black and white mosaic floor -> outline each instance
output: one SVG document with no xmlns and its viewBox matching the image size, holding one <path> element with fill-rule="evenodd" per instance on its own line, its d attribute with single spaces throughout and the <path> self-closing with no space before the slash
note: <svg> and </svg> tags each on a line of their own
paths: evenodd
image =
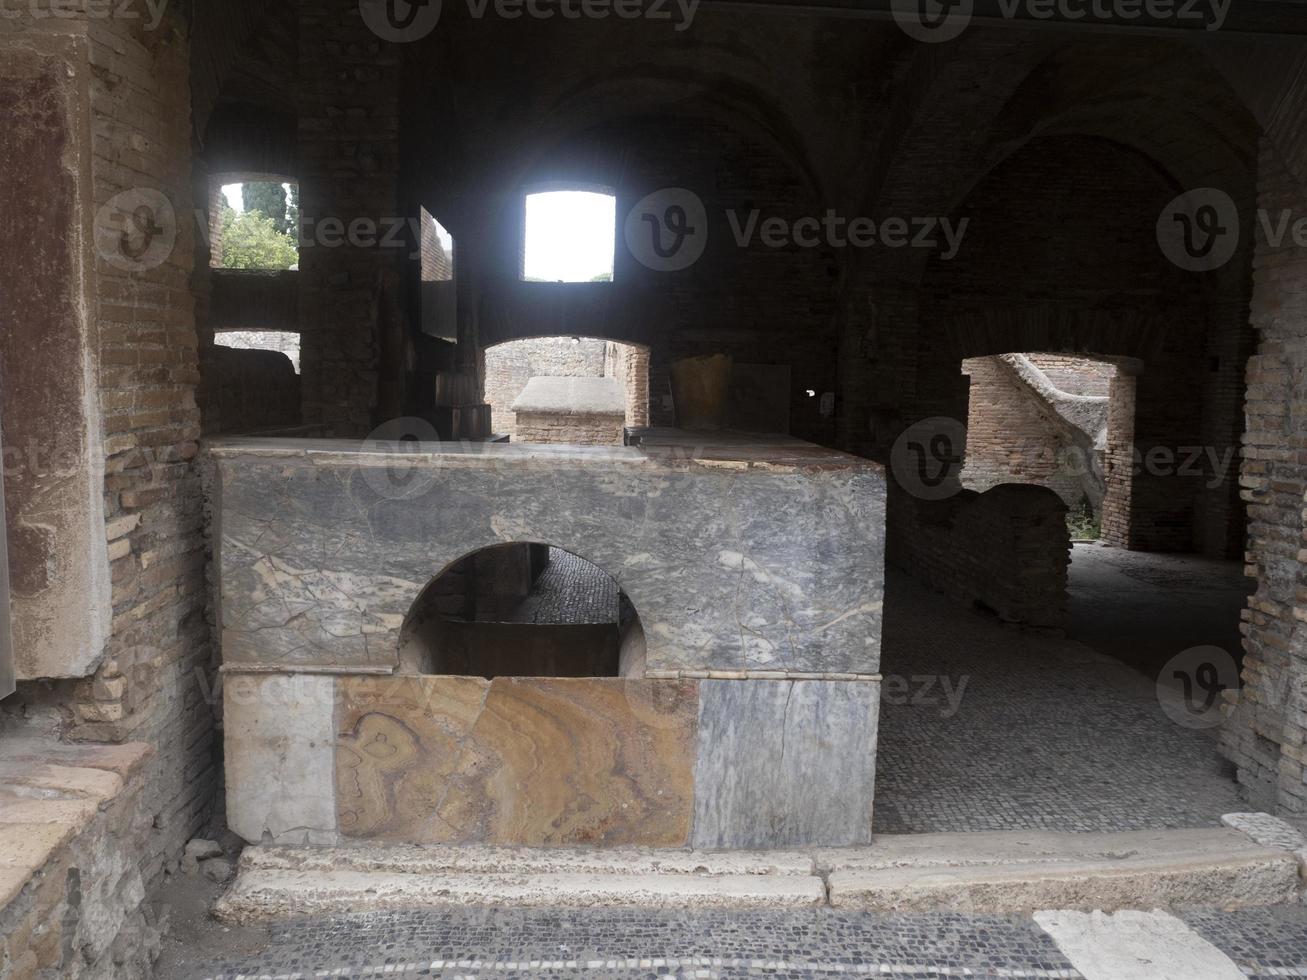
<svg viewBox="0 0 1307 980">
<path fill-rule="evenodd" d="M 1084 978 L 1088 980 L 1224 980 L 1228 978 L 1307 978 L 1307 907 L 1232 912 L 1120 913 L 1116 916 L 1039 913 L 1033 918 L 948 915 L 884 916 L 828 910 L 757 912 L 726 911 L 664 912 L 636 909 L 573 911 L 450 909 L 347 916 L 284 924 L 275 930 L 265 953 L 225 962 L 195 964 L 194 971 L 168 980 L 226 980 L 395 977 L 613 977 L 617 978 L 858 977 L 1041 980 Z"/>
<path fill-rule="evenodd" d="M 1246 809 L 1230 765 L 1219 757 L 1213 731 L 1179 726 L 1163 712 L 1154 684 L 1144 673 L 1084 644 L 1056 636 L 1018 631 L 931 593 L 904 575 L 894 574 L 887 585 L 882 671 L 884 679 L 878 750 L 875 825 L 877 833 L 973 832 L 1036 829 L 1069 832 L 1103 832 L 1218 825 L 1221 814 Z"/>
</svg>

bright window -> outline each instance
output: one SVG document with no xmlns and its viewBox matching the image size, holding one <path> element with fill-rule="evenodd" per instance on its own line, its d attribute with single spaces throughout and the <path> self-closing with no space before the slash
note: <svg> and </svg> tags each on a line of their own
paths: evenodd
<svg viewBox="0 0 1307 980">
<path fill-rule="evenodd" d="M 611 282 L 613 278 L 616 228 L 616 198 L 612 195 L 598 192 L 561 190 L 529 194 L 525 201 L 525 236 L 522 278 L 529 282 Z"/>
</svg>

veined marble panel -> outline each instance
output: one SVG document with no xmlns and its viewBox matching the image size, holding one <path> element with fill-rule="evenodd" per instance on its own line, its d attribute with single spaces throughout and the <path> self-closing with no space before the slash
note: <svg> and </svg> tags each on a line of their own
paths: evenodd
<svg viewBox="0 0 1307 980">
<path fill-rule="evenodd" d="M 696 802 L 692 845 L 697 848 L 771 848 L 814 845 L 849 846 L 871 843 L 880 683 L 873 681 L 707 681 L 700 686 L 699 746 L 695 777 Z"/>
<path fill-rule="evenodd" d="M 483 547 L 510 542 L 547 542 L 584 557 L 617 578 L 642 618 L 649 670 L 701 669 L 876 673 L 879 666 L 885 511 L 885 478 L 876 464 L 798 443 L 756 452 L 729 446 L 683 458 L 675 448 L 658 451 L 514 446 L 469 447 L 424 445 L 412 454 L 365 452 L 345 444 L 248 440 L 212 447 L 220 475 L 220 576 L 223 655 L 225 663 L 388 668 L 397 664 L 399 629 L 422 589 L 452 562 Z"/>
<path fill-rule="evenodd" d="M 422 676 L 368 677 L 341 677 L 335 762 L 336 798 L 342 835 L 359 839 L 419 843 L 481 843 L 526 845 L 683 846 L 689 841 L 698 704 L 696 682 L 601 679 L 495 679 Z"/>
</svg>

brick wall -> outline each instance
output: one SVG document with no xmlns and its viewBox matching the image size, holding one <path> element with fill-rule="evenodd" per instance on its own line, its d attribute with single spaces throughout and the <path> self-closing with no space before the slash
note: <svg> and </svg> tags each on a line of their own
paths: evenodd
<svg viewBox="0 0 1307 980">
<path fill-rule="evenodd" d="M 1059 390 L 1080 396 L 1108 397 L 1116 368 L 1111 363 L 1084 358 L 1052 354 L 1032 353 L 1027 355 L 1031 362 L 1042 371 Z"/>
<path fill-rule="evenodd" d="M 211 378 L 213 407 L 222 420 L 222 434 L 250 434 L 268 430 L 292 428 L 299 424 L 301 403 L 300 380 L 286 354 L 274 351 L 218 346 L 211 356 Z"/>
<path fill-rule="evenodd" d="M 914 396 L 905 408 L 909 420 L 937 414 L 961 418 L 965 392 L 956 384 L 956 357 L 1024 351 L 1140 358 L 1145 366 L 1136 383 L 1134 441 L 1141 455 L 1162 450 L 1178 464 L 1137 474 L 1130 495 L 1129 546 L 1140 550 L 1230 553 L 1242 527 L 1227 480 L 1217 483 L 1204 471 L 1179 470 L 1189 447 L 1209 447 L 1220 456 L 1236 447 L 1241 417 L 1228 374 L 1241 365 L 1238 310 L 1247 303 L 1247 285 L 1237 275 L 1214 280 L 1186 274 L 1168 262 L 1157 247 L 1155 223 L 1176 189 L 1145 157 L 1098 139 L 1059 136 L 1038 139 L 994 170 L 975 190 L 954 219 L 971 218 L 965 241 L 955 261 L 931 260 L 922 293 Z M 1213 360 L 1208 349 L 1218 335 L 1225 354 Z"/>
<path fill-rule="evenodd" d="M 552 413 L 518 412 L 514 441 L 524 443 L 563 444 L 600 446 L 605 445 L 623 445 L 625 417 L 618 415 L 580 415 L 572 413 Z"/>
<path fill-rule="evenodd" d="M 199 378 L 191 278 L 196 230 L 193 224 L 188 42 L 185 19 L 171 8 L 157 30 L 146 31 L 140 21 L 96 18 L 81 26 L 86 61 L 77 68 L 85 88 L 76 109 L 90 133 L 89 169 L 95 193 L 85 204 L 96 212 L 120 192 L 144 188 L 166 195 L 175 216 L 176 245 L 156 265 L 120 269 L 87 243 L 90 313 L 97 330 L 93 360 L 103 427 L 95 439 L 104 456 L 102 496 L 112 593 L 112 632 L 93 674 L 81 680 L 25 684 L 4 706 L 9 714 L 56 721 L 66 741 L 146 742 L 156 750 L 144 767 L 134 804 L 141 839 L 128 850 L 146 884 L 155 883 L 208 816 L 217 781 L 214 753 L 213 666 L 205 615 L 203 510 L 195 460 L 200 429 L 194 391 Z M 155 215 L 165 229 L 173 222 L 162 210 Z M 30 37 L 49 25 L 32 25 Z M 71 556 L 88 563 L 94 554 Z"/>
<path fill-rule="evenodd" d="M 992 488 L 981 495 L 968 489 L 946 500 L 920 500 L 897 488 L 893 490 L 896 520 L 888 526 L 887 560 L 926 585 L 959 602 L 993 612 L 1004 622 L 1037 628 L 1062 629 L 1065 620 L 1070 542 L 1066 521 L 1066 507 L 1052 490 L 1028 484 L 1010 484 Z"/>
<path fill-rule="evenodd" d="M 403 217 L 398 206 L 400 46 L 380 41 L 363 23 L 358 3 L 347 0 L 299 3 L 299 128 L 301 217 L 312 240 L 324 221 L 338 220 L 346 229 L 361 219 L 377 223 Z M 365 436 L 378 421 L 401 413 L 380 399 L 381 390 L 391 399 L 403 391 L 404 379 L 393 360 L 402 354 L 385 346 L 398 325 L 401 276 L 408 249 L 361 245 L 358 240 L 333 246 L 319 245 L 302 249 L 300 267 L 300 316 L 305 424 L 325 424 L 339 436 Z"/>
<path fill-rule="evenodd" d="M 1135 419 L 1136 377 L 1123 371 L 1116 374 L 1109 390 L 1108 428 L 1103 456 L 1103 479 L 1105 490 L 1100 519 L 1101 530 L 1100 541 L 1110 546 L 1128 548 L 1131 543 L 1132 490 L 1135 464 Z"/>
<path fill-rule="evenodd" d="M 1087 497 L 1096 509 L 1100 503 L 1099 488 L 1084 471 L 1086 436 L 1077 437 L 1074 429 L 997 357 L 969 359 L 963 362 L 963 371 L 970 379 L 966 453 L 962 477 L 963 486 L 980 492 L 1004 483 L 1032 483 L 1052 489 L 1070 507 L 1078 507 Z"/>
<path fill-rule="evenodd" d="M 627 409 L 626 422 L 627 427 L 644 427 L 650 425 L 649 380 L 649 353 L 647 349 L 631 345 L 608 343 L 605 354 L 605 375 L 616 379 L 625 389 Z"/>
<path fill-rule="evenodd" d="M 820 399 L 807 397 L 808 388 L 820 393 L 835 390 L 836 311 L 839 297 L 840 256 L 828 248 L 768 247 L 757 236 L 745 246 L 737 245 L 727 213 L 744 225 L 755 208 L 763 218 L 822 217 L 830 204 L 813 193 L 809 178 L 771 144 L 712 118 L 686 114 L 632 119 L 579 133 L 536 157 L 520 185 L 567 179 L 592 182 L 615 189 L 619 222 L 645 195 L 665 187 L 687 187 L 703 198 L 710 223 L 707 250 L 693 267 L 673 275 L 645 269 L 619 240 L 613 284 L 558 285 L 517 282 L 521 228 L 516 185 L 486 188 L 485 197 L 497 209 L 476 221 L 487 230 L 488 244 L 478 258 L 485 266 L 478 340 L 484 346 L 519 337 L 582 334 L 650 348 L 648 393 L 651 425 L 671 425 L 669 364 L 678 358 L 717 353 L 731 354 L 739 364 L 788 364 L 791 433 L 827 445 L 834 439 L 835 421 L 820 414 Z M 444 193 L 464 199 L 467 189 L 453 188 Z"/>
<path fill-rule="evenodd" d="M 605 377 L 605 341 L 586 338 L 555 337 L 523 340 L 495 346 L 486 350 L 484 374 L 485 401 L 492 406 L 492 431 L 513 435 L 517 434 L 517 421 L 511 407 L 532 377 Z"/>
<path fill-rule="evenodd" d="M 1307 253 L 1287 241 L 1277 250 L 1258 235 L 1252 320 L 1258 332 L 1257 349 L 1247 368 L 1247 424 L 1240 481 L 1249 516 L 1247 569 L 1258 585 L 1244 612 L 1243 685 L 1232 714 L 1221 734 L 1222 752 L 1238 766 L 1240 782 L 1248 789 L 1252 806 L 1296 814 L 1307 812 L 1303 778 L 1307 735 L 1304 707 L 1307 654 L 1307 582 L 1304 577 L 1304 493 L 1307 489 L 1307 342 L 1301 325 L 1307 321 Z M 1300 213 L 1307 196 L 1265 140 L 1260 155 L 1260 203 L 1274 215 L 1288 207 Z"/>
<path fill-rule="evenodd" d="M 552 337 L 515 341 L 491 347 L 484 352 L 484 398 L 492 407 L 492 430 L 497 433 L 517 436 L 519 421 L 511 406 L 532 377 L 613 377 L 623 385 L 627 399 L 626 425 L 644 426 L 649 424 L 649 353 L 641 347 L 588 338 Z"/>
</svg>

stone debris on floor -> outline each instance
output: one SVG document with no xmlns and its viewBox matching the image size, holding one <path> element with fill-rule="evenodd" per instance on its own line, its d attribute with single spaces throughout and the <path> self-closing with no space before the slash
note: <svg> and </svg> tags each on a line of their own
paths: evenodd
<svg viewBox="0 0 1307 980">
<path fill-rule="evenodd" d="M 1143 965 L 1138 973 L 1103 974 L 1066 927 L 1067 913 L 1038 913 L 1034 916 L 978 916 L 958 914 L 882 915 L 825 910 L 758 911 L 613 909 L 578 911 L 451 908 L 362 914 L 288 922 L 275 927 L 264 953 L 193 965 L 168 980 L 250 980 L 254 978 L 473 977 L 774 977 L 871 976 L 989 980 L 1127 980 L 1132 977 L 1163 980 L 1174 975 L 1165 964 Z M 1300 905 L 1226 913 L 1186 910 L 1092 917 L 1100 942 L 1121 957 L 1131 956 L 1125 938 L 1165 934 L 1173 961 L 1193 965 L 1185 980 L 1217 980 L 1222 977 L 1279 978 L 1307 977 L 1307 909 Z"/>
<path fill-rule="evenodd" d="M 1085 832 L 1215 826 L 1223 813 L 1246 809 L 1229 764 L 1220 758 L 1211 733 L 1177 726 L 1162 712 L 1153 684 L 1143 674 L 1078 642 L 1053 635 L 1015 630 L 934 594 L 902 574 L 887 578 L 881 726 L 879 735 L 875 829 L 877 833 L 973 832 L 1028 829 Z"/>
</svg>

